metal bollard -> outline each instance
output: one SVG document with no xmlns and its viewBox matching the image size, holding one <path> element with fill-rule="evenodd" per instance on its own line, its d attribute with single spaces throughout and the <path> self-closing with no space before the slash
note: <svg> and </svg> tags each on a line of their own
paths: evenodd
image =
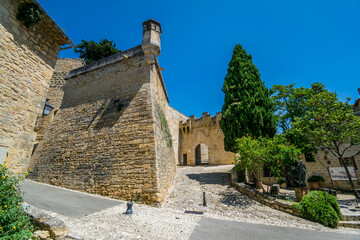
<svg viewBox="0 0 360 240">
<path fill-rule="evenodd" d="M 139 199 L 140 197 L 140 193 L 138 193 L 135 197 L 130 200 L 131 201 L 127 203 L 127 209 L 125 213 L 123 213 L 129 215 L 133 214 L 133 208 L 132 210 L 133 205 L 133 201 L 137 198 Z"/>
<path fill-rule="evenodd" d="M 205 192 L 203 192 L 203 206 L 206 207 L 207 207 L 206 200 Z"/>
<path fill-rule="evenodd" d="M 126 214 L 128 215 L 133 214 L 132 205 L 133 207 L 133 202 L 131 201 L 127 203 L 127 209 L 125 213 Z"/>
</svg>

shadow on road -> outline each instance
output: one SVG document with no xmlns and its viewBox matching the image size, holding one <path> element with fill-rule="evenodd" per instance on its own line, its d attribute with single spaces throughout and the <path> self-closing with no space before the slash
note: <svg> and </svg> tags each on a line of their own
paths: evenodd
<svg viewBox="0 0 360 240">
<path fill-rule="evenodd" d="M 231 175 L 230 173 L 218 172 L 214 172 L 210 173 L 206 173 L 192 174 L 188 174 L 186 175 L 189 179 L 197 181 L 201 184 L 205 185 L 206 184 L 212 184 L 221 185 L 223 186 L 230 185 L 231 181 Z"/>
<path fill-rule="evenodd" d="M 235 195 L 233 191 L 231 191 L 231 187 L 228 187 L 227 191 L 218 194 L 221 196 L 220 201 L 222 203 L 229 206 L 248 207 L 254 205 L 255 205 L 255 201 L 245 196 L 241 196 L 240 193 L 236 192 Z"/>
</svg>

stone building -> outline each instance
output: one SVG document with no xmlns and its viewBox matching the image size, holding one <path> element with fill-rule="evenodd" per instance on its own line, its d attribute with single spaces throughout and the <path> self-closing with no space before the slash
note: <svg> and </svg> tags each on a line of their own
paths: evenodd
<svg viewBox="0 0 360 240">
<path fill-rule="evenodd" d="M 71 71 L 66 78 L 67 83 L 61 105 L 50 125 L 44 134 L 32 157 L 30 166 L 33 170 L 29 175 L 30 179 L 78 190 L 105 195 L 110 197 L 128 200 L 140 192 L 141 201 L 156 205 L 162 202 L 166 193 L 172 182 L 176 171 L 177 151 L 178 141 L 176 137 L 179 133 L 178 122 L 187 118 L 168 105 L 168 97 L 157 56 L 160 54 L 161 25 L 152 19 L 143 23 L 143 37 L 142 44 L 133 48 Z"/>
<path fill-rule="evenodd" d="M 1 0 L 0 5 L 0 102 L 0 162 L 2 163 L 7 160 L 6 164 L 13 172 L 24 172 L 28 166 L 36 135 L 34 131 L 34 127 L 37 117 L 42 114 L 55 64 L 59 52 L 62 46 L 68 44 L 74 45 L 71 41 L 42 8 L 36 1 L 24 0 Z M 19 5 L 25 2 L 30 2 L 35 4 L 42 12 L 43 18 L 41 22 L 28 28 L 23 25 L 16 17 Z"/>
<path fill-rule="evenodd" d="M 181 132 L 179 140 L 180 141 L 179 152 L 179 164 L 184 165 L 198 165 L 202 164 L 217 165 L 230 164 L 234 161 L 235 153 L 224 151 L 224 135 L 220 127 L 221 113 L 217 113 L 216 116 L 211 117 L 207 112 L 202 114 L 202 117 L 197 119 L 193 116 L 186 120 L 179 123 L 180 132 Z"/>
</svg>

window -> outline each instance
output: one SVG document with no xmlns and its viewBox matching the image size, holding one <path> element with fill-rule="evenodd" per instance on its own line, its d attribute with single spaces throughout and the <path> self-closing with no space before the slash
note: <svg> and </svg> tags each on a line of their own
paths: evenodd
<svg viewBox="0 0 360 240">
<path fill-rule="evenodd" d="M 354 155 L 353 157 L 347 158 L 343 158 L 344 161 L 347 167 L 354 167 L 355 171 L 356 170 L 358 169 L 356 165 Z M 341 163 L 340 161 L 341 166 L 343 166 Z"/>
<path fill-rule="evenodd" d="M 315 162 L 315 154 L 311 153 L 305 153 L 304 156 L 305 154 L 305 158 L 306 162 Z"/>
</svg>

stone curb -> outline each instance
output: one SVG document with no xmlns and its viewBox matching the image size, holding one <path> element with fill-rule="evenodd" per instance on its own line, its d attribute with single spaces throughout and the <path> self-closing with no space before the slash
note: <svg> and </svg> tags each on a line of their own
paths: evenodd
<svg viewBox="0 0 360 240">
<path fill-rule="evenodd" d="M 23 206 L 26 213 L 30 216 L 31 220 L 35 226 L 37 226 L 42 229 L 45 230 L 49 231 L 51 238 L 58 240 L 65 239 L 65 237 L 69 234 L 69 230 L 66 226 L 64 222 L 61 220 L 51 216 L 43 211 L 35 207 L 25 203 L 24 202 Z"/>
</svg>

